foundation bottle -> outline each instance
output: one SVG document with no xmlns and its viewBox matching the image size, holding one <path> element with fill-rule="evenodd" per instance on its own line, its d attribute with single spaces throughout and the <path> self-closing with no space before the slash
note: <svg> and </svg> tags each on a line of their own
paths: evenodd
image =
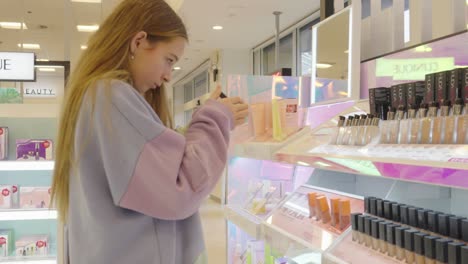
<svg viewBox="0 0 468 264">
<path fill-rule="evenodd" d="M 401 205 L 397 203 L 392 203 L 391 208 L 392 206 L 392 220 L 395 222 L 399 222 L 401 221 L 400 212 L 400 207 Z"/>
<path fill-rule="evenodd" d="M 457 116 L 456 125 L 457 129 L 456 131 L 457 135 L 456 136 L 457 140 L 457 144 L 468 144 L 468 104 L 466 105 L 465 106 L 465 113 L 462 115 Z"/>
<path fill-rule="evenodd" d="M 331 225 L 334 227 L 339 228 L 339 205 L 340 199 L 338 198 L 332 198 L 330 199 L 331 207 Z"/>
<path fill-rule="evenodd" d="M 377 202 L 377 216 L 380 217 L 384 217 L 384 201 L 380 199 L 378 199 Z"/>
<path fill-rule="evenodd" d="M 387 238 L 386 240 L 387 234 L 387 225 L 392 223 L 383 222 L 379 222 L 379 251 L 384 254 L 386 254 L 388 249 L 387 244 Z"/>
<path fill-rule="evenodd" d="M 406 259 L 405 263 L 410 264 L 416 263 L 415 262 L 415 246 L 414 241 L 415 243 L 414 237 L 415 239 L 415 234 L 419 232 L 415 230 L 406 230 L 404 231 L 405 247 L 405 259 Z"/>
<path fill-rule="evenodd" d="M 372 220 L 376 219 L 371 217 L 366 217 L 364 221 L 365 229 L 365 235 L 364 239 L 365 245 L 366 247 L 371 248 L 372 246 L 372 229 L 371 231 L 372 225 Z"/>
<path fill-rule="evenodd" d="M 417 139 L 418 137 L 417 143 L 419 144 L 423 144 L 422 139 L 423 134 L 422 131 L 423 127 L 422 126 L 423 122 L 421 121 L 426 120 L 425 124 L 427 129 L 424 133 L 424 136 L 426 136 L 425 140 L 428 141 L 429 139 L 430 122 L 428 123 L 426 118 L 427 116 L 427 110 L 428 106 L 427 104 L 423 104 L 418 111 L 418 119 L 414 121 L 418 123 L 417 126 L 413 121 L 412 126 L 412 133 L 413 131 L 413 126 L 416 130 L 418 135 Z"/>
<path fill-rule="evenodd" d="M 352 215 L 351 213 L 351 217 L 352 235 L 352 241 L 360 243 L 359 242 L 359 237 L 360 237 L 358 225 L 358 217 L 363 215 L 359 213 L 353 213 Z"/>
<path fill-rule="evenodd" d="M 445 118 L 449 115 L 450 107 L 450 101 L 446 100 L 444 100 L 443 104 L 440 109 L 440 116 L 433 118 L 431 127 L 432 139 L 432 144 L 442 144 L 443 142 L 443 125 Z"/>
<path fill-rule="evenodd" d="M 432 102 L 429 107 L 428 114 L 427 112 L 427 117 L 421 119 L 421 129 L 420 134 L 421 144 L 431 144 L 432 142 L 432 127 L 434 118 L 437 117 L 437 113 L 438 109 L 437 104 L 436 102 Z"/>
<path fill-rule="evenodd" d="M 448 243 L 448 264 L 462 264 L 461 259 L 461 248 L 465 246 L 465 244 L 464 243 L 456 242 L 452 242 Z"/>
<path fill-rule="evenodd" d="M 330 222 L 331 220 L 330 210 L 329 207 L 328 202 L 326 197 L 322 196 L 323 197 L 317 198 L 318 206 L 320 210 L 322 223 L 326 224 Z"/>
<path fill-rule="evenodd" d="M 449 236 L 449 228 L 450 228 L 449 224 L 449 219 L 451 216 L 452 215 L 443 214 L 439 214 L 438 217 L 438 233 L 443 236 Z"/>
<path fill-rule="evenodd" d="M 375 219 L 374 218 L 371 222 L 371 226 L 372 244 L 372 249 L 378 251 L 379 251 L 380 246 L 379 241 L 379 223 L 384 222 L 383 220 Z"/>
<path fill-rule="evenodd" d="M 352 128 L 354 124 L 354 116 L 349 116 L 345 127 L 344 130 L 343 136 L 341 141 L 339 145 L 346 145 L 349 143 L 350 137 L 352 133 Z"/>
<path fill-rule="evenodd" d="M 341 135 L 343 134 L 344 126 L 346 118 L 343 116 L 339 116 L 339 119 L 337 127 L 334 133 L 330 142 L 331 145 L 333 145 L 337 144 L 340 133 Z"/>
<path fill-rule="evenodd" d="M 433 233 L 434 234 L 438 233 L 438 217 L 439 213 L 431 211 L 427 213 L 429 214 L 428 215 L 427 230 Z"/>
<path fill-rule="evenodd" d="M 350 200 L 340 200 L 339 205 L 339 229 L 341 230 L 345 230 L 350 224 L 351 204 Z"/>
<path fill-rule="evenodd" d="M 435 243 L 437 239 L 441 239 L 438 237 L 430 236 L 426 236 L 424 239 L 425 260 L 425 264 L 435 264 L 436 252 Z"/>
<path fill-rule="evenodd" d="M 308 193 L 308 197 L 309 211 L 309 218 L 313 218 L 316 214 L 316 201 L 317 193 Z"/>
<path fill-rule="evenodd" d="M 464 220 L 466 219 L 461 217 L 457 217 L 451 216 L 453 217 L 449 217 L 449 236 L 453 239 L 457 239 L 457 240 L 461 239 L 462 229 L 462 220 Z"/>
<path fill-rule="evenodd" d="M 444 264 L 448 263 L 448 243 L 452 242 L 451 240 L 447 239 L 437 239 L 436 242 L 436 264 Z"/>
<path fill-rule="evenodd" d="M 408 210 L 408 224 L 413 227 L 419 227 L 418 222 L 418 213 L 417 215 L 418 208 L 413 207 L 409 207 Z"/>
<path fill-rule="evenodd" d="M 418 264 L 425 264 L 425 247 L 424 238 L 429 235 L 428 234 L 422 233 L 417 233 L 414 235 L 415 249 L 415 263 Z"/>
<path fill-rule="evenodd" d="M 396 258 L 401 261 L 405 260 L 405 231 L 410 229 L 406 227 L 396 227 L 395 230 L 395 234 L 396 254 Z"/>
<path fill-rule="evenodd" d="M 400 222 L 403 224 L 408 225 L 409 223 L 409 210 L 408 212 L 409 206 L 405 205 L 401 205 L 400 208 Z"/>
<path fill-rule="evenodd" d="M 403 106 L 399 106 L 398 110 L 396 113 L 395 118 L 396 119 L 391 122 L 389 132 L 389 143 L 391 144 L 395 144 L 399 143 L 399 139 L 400 125 L 401 121 L 405 119 L 405 107 Z"/>
<path fill-rule="evenodd" d="M 416 109 L 417 108 L 413 107 L 408 110 L 408 117 L 410 125 L 409 137 L 408 138 L 409 142 L 407 143 L 412 144 L 417 144 L 418 142 L 418 137 L 420 125 L 419 120 L 417 115 L 416 117 Z"/>
<path fill-rule="evenodd" d="M 427 227 L 428 215 L 429 210 L 422 209 L 418 209 L 417 211 L 418 219 L 418 227 L 424 230 L 425 230 L 429 227 Z"/>
<path fill-rule="evenodd" d="M 389 224 L 386 228 L 387 228 L 387 252 L 388 256 L 393 257 L 397 256 L 396 255 L 396 251 L 395 228 L 399 226 L 393 224 Z"/>
<path fill-rule="evenodd" d="M 452 114 L 446 117 L 445 116 L 444 127 L 444 144 L 453 144 L 457 143 L 456 137 L 457 133 L 457 121 L 459 116 L 462 115 L 463 104 L 463 100 L 459 98 L 455 102 L 452 109 Z"/>
</svg>

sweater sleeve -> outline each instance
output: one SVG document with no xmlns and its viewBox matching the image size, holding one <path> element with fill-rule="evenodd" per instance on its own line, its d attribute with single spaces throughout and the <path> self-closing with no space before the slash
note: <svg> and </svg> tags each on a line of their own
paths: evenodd
<svg viewBox="0 0 468 264">
<path fill-rule="evenodd" d="M 210 101 L 195 114 L 185 136 L 166 128 L 159 120 L 140 95 L 130 86 L 124 82 L 113 81 L 110 90 L 111 105 L 107 107 L 104 92 L 97 92 L 93 124 L 95 129 L 101 157 L 112 197 L 115 205 L 141 213 L 158 219 L 173 220 L 185 219 L 195 213 L 203 200 L 213 189 L 220 177 L 227 161 L 227 150 L 229 143 L 229 134 L 233 127 L 233 116 L 227 107 L 215 101 Z"/>
</svg>

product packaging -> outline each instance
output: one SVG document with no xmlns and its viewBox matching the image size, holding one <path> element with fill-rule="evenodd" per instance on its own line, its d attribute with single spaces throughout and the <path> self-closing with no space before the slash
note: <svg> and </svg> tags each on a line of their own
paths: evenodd
<svg viewBox="0 0 468 264">
<path fill-rule="evenodd" d="M 13 249 L 13 231 L 11 230 L 0 230 L 0 259 L 3 258 L 7 257 L 12 253 Z"/>
<path fill-rule="evenodd" d="M 447 77 L 449 76 L 450 72 L 440 72 L 435 74 L 436 92 L 436 102 L 440 104 L 441 106 L 444 102 L 444 101 L 448 100 L 448 81 Z"/>
<path fill-rule="evenodd" d="M 424 103 L 429 104 L 434 101 L 436 100 L 435 79 L 435 74 L 427 74 L 425 77 L 425 86 L 426 92 L 424 100 Z"/>
<path fill-rule="evenodd" d="M 15 242 L 16 256 L 48 256 L 48 235 L 35 235 L 33 236 L 26 236 L 22 237 Z"/>
<path fill-rule="evenodd" d="M 20 208 L 24 209 L 29 208 L 49 208 L 50 198 L 50 187 L 20 187 Z"/>
<path fill-rule="evenodd" d="M 16 140 L 16 146 L 17 160 L 27 160 L 31 161 L 38 160 L 53 160 L 53 149 L 52 140 L 44 139 L 29 139 L 27 140 Z"/>
<path fill-rule="evenodd" d="M 9 185 L 0 185 L 0 209 L 8 209 L 12 208 L 13 202 L 13 186 Z"/>
<path fill-rule="evenodd" d="M 382 119 L 386 119 L 386 114 L 388 110 L 388 106 L 390 105 L 390 88 L 382 87 L 377 88 L 369 89 L 369 94 L 370 112 L 373 116 L 378 117 Z"/>
<path fill-rule="evenodd" d="M 8 158 L 8 127 L 0 127 L 0 160 L 7 160 Z"/>
</svg>

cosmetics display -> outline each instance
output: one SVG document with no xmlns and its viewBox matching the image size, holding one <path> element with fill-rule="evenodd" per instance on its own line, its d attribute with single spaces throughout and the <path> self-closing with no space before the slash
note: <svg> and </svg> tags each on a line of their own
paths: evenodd
<svg viewBox="0 0 468 264">
<path fill-rule="evenodd" d="M 8 256 L 11 255 L 14 247 L 13 240 L 13 231 L 11 230 L 0 230 L 0 259 Z"/>
<path fill-rule="evenodd" d="M 24 209 L 31 208 L 40 208 L 44 209 L 49 208 L 50 198 L 51 190 L 50 192 L 50 187 L 20 187 L 20 208 Z"/>
<path fill-rule="evenodd" d="M 322 221 L 323 224 L 330 224 L 330 226 L 335 228 L 339 230 L 344 230 L 349 227 L 350 223 L 351 211 L 351 201 L 347 199 L 339 198 L 330 198 L 328 201 L 327 197 L 315 192 L 307 194 L 309 209 L 309 217 L 317 221 Z"/>
<path fill-rule="evenodd" d="M 17 160 L 27 160 L 29 161 L 34 160 L 38 161 L 39 160 L 53 160 L 53 151 L 52 140 L 46 139 L 29 139 L 27 140 L 16 140 L 16 146 Z"/>
<path fill-rule="evenodd" d="M 8 128 L 6 127 L 0 127 L 0 160 L 4 160 L 8 159 Z"/>
<path fill-rule="evenodd" d="M 35 235 L 33 236 L 28 236 L 22 237 L 15 241 L 15 246 L 16 256 L 48 256 L 48 235 Z"/>
</svg>

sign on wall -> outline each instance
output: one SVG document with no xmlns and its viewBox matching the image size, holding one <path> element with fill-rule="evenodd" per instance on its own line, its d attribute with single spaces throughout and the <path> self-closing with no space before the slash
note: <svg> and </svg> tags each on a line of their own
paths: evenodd
<svg viewBox="0 0 468 264">
<path fill-rule="evenodd" d="M 0 52 L 0 81 L 35 81 L 35 70 L 34 66 L 35 60 L 35 53 L 17 52 Z"/>
</svg>

